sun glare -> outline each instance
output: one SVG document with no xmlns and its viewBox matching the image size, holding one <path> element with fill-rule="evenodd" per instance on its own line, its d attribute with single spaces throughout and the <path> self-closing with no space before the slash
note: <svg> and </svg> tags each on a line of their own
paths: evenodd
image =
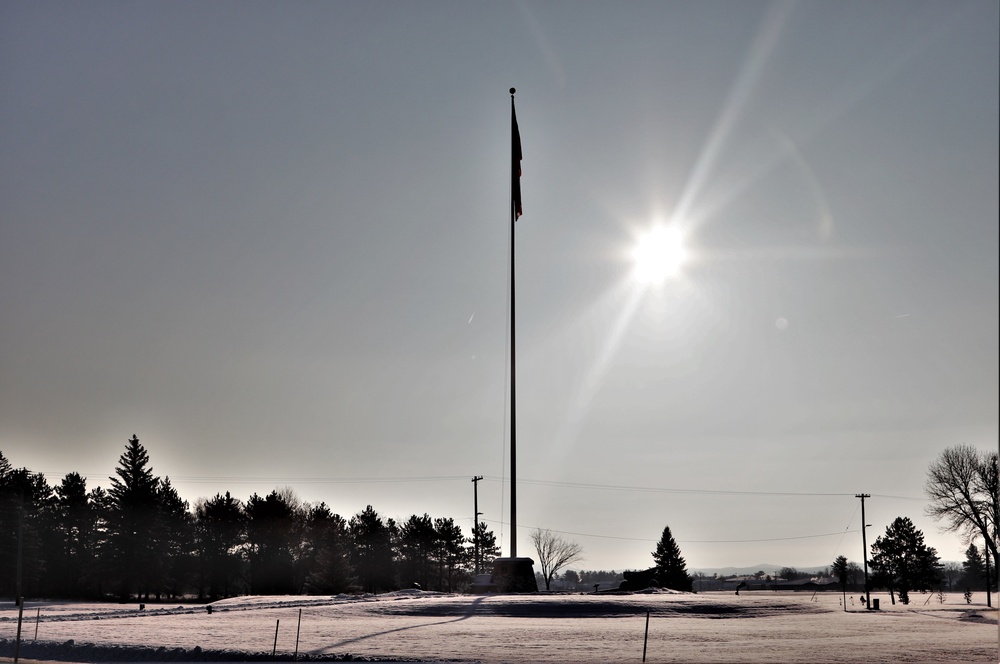
<svg viewBox="0 0 1000 664">
<path fill-rule="evenodd" d="M 668 227 L 658 226 L 640 238 L 633 254 L 635 265 L 635 278 L 642 283 L 658 284 L 678 274 L 686 256 L 682 235 L 676 227 Z"/>
</svg>

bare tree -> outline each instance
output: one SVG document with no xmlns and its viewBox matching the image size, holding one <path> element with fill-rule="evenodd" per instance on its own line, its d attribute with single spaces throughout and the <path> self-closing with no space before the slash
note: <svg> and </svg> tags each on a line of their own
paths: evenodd
<svg viewBox="0 0 1000 664">
<path fill-rule="evenodd" d="M 969 445 L 959 445 L 945 450 L 929 467 L 925 490 L 931 502 L 927 509 L 927 514 L 938 520 L 946 519 L 945 531 L 960 532 L 968 543 L 982 536 L 994 561 L 998 560 L 997 536 L 1000 529 L 1000 497 L 998 493 L 998 452 L 982 452 Z"/>
<path fill-rule="evenodd" d="M 549 590 L 551 582 L 560 569 L 571 563 L 582 559 L 582 548 L 578 543 L 563 539 L 562 537 L 547 530 L 537 529 L 531 534 L 531 540 L 534 546 L 541 568 L 541 573 L 547 590 Z"/>
</svg>

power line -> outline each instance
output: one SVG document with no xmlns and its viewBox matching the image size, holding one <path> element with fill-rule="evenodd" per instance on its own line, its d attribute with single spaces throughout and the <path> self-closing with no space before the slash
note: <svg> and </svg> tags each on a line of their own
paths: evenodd
<svg viewBox="0 0 1000 664">
<path fill-rule="evenodd" d="M 173 483 L 262 483 L 285 484 L 391 484 L 421 482 L 468 481 L 468 477 L 464 475 L 431 476 L 371 477 L 303 477 L 193 476 L 175 475 L 170 478 Z M 627 491 L 645 493 L 665 493 L 699 495 L 754 496 L 802 497 L 836 497 L 855 496 L 850 494 L 819 492 L 794 492 L 685 489 L 665 487 L 653 487 L 522 479 L 521 484 L 593 490 Z M 678 543 L 692 544 L 701 543 L 744 543 L 789 541 L 827 537 L 838 535 L 842 537 L 852 531 L 848 529 L 841 532 L 770 538 L 711 540 L 678 540 Z M 555 533 L 583 537 L 656 543 L 656 539 L 628 537 L 546 529 Z M 909 500 L 924 500 L 911 497 L 881 495 L 877 497 Z M 103 473 L 80 474 L 85 478 L 104 477 Z M 509 525 L 503 520 L 484 520 L 502 526 Z M 484 480 L 504 482 L 502 478 L 487 476 Z M 523 526 L 532 530 L 535 526 Z M 51 477 L 56 474 L 47 472 Z"/>
<path fill-rule="evenodd" d="M 765 496 L 790 497 L 854 497 L 853 493 L 817 492 L 794 492 L 738 490 L 688 489 L 665 487 L 652 487 L 574 482 L 564 482 L 549 480 L 520 479 L 518 483 L 545 486 L 601 490 L 629 491 L 643 493 L 667 493 L 701 495 Z M 879 494 L 873 494 L 883 498 L 904 500 L 925 501 L 927 499 L 908 496 L 899 496 Z M 498 478 L 487 476 L 487 480 L 498 482 Z"/>
<path fill-rule="evenodd" d="M 196 484 L 226 483 L 241 484 L 251 483 L 288 484 L 385 484 L 423 482 L 468 481 L 468 475 L 376 477 L 279 477 L 257 476 L 208 476 L 174 475 L 169 477 L 173 483 Z M 696 489 L 669 487 L 655 487 L 576 482 L 523 478 L 518 480 L 520 484 L 587 490 L 636 492 L 641 493 L 663 493 L 687 495 L 800 497 L 855 497 L 854 493 L 824 492 L 810 492 Z M 881 494 L 870 494 L 876 498 L 926 502 L 926 498 Z M 86 479 L 108 477 L 100 473 L 79 473 Z M 505 483 L 506 477 L 485 476 L 486 481 Z M 48 478 L 66 474 L 47 471 L 42 471 Z"/>
<path fill-rule="evenodd" d="M 701 543 L 744 543 L 765 542 L 788 541 L 836 536 L 843 536 L 844 532 L 829 533 L 769 538 L 710 540 L 677 540 L 678 543 L 690 544 Z M 641 538 L 607 535 L 550 529 L 543 529 L 553 533 L 582 537 L 656 543 L 658 539 Z M 536 529 L 536 526 L 521 525 L 523 528 Z M 496 520 L 483 519 L 491 523 L 502 523 Z M 855 530 L 845 532 L 859 532 Z"/>
</svg>

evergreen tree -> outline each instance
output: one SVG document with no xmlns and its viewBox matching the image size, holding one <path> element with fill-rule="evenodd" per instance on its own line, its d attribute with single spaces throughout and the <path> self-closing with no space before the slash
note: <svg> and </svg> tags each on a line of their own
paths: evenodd
<svg viewBox="0 0 1000 664">
<path fill-rule="evenodd" d="M 692 592 L 692 581 L 686 570 L 686 563 L 675 540 L 674 539 L 668 526 L 666 526 L 663 531 L 655 550 L 652 554 L 656 568 L 656 578 L 660 587 L 689 592 Z"/>
<path fill-rule="evenodd" d="M 163 592 L 170 598 L 180 597 L 194 573 L 194 543 L 193 520 L 187 501 L 183 500 L 172 485 L 168 476 L 159 481 L 157 489 L 157 509 L 156 536 L 162 561 L 163 575 L 158 586 L 154 590 L 158 600 Z"/>
<path fill-rule="evenodd" d="M 963 575 L 959 585 L 965 589 L 981 591 L 985 589 L 986 585 L 986 569 L 984 556 L 975 543 L 970 543 L 965 553 L 966 559 L 962 564 Z"/>
<path fill-rule="evenodd" d="M 435 519 L 434 526 L 436 537 L 436 558 L 438 565 L 438 590 L 449 592 L 453 592 L 458 585 L 462 585 L 469 580 L 466 573 L 462 571 L 466 561 L 466 552 L 463 546 L 465 539 L 460 528 L 451 517 Z"/>
<path fill-rule="evenodd" d="M 846 595 L 846 590 L 849 572 L 849 566 L 848 559 L 842 555 L 836 558 L 832 566 L 832 572 L 838 580 L 841 586 L 842 592 L 842 601 L 845 612 L 847 610 Z"/>
<path fill-rule="evenodd" d="M 116 576 L 109 561 L 113 561 L 111 538 L 111 527 L 114 510 L 113 502 L 107 491 L 98 485 L 88 493 L 88 501 L 92 507 L 94 518 L 94 525 L 90 543 L 91 554 L 90 563 L 85 582 L 89 594 L 102 599 L 115 590 Z"/>
<path fill-rule="evenodd" d="M 292 496 L 275 490 L 263 498 L 254 493 L 246 503 L 247 529 L 247 550 L 250 578 L 250 593 L 255 594 L 292 594 L 299 591 L 295 586 L 295 559 L 294 552 L 299 542 L 299 509 Z"/>
<path fill-rule="evenodd" d="M 135 434 L 127 443 L 125 452 L 121 456 L 108 492 L 109 504 L 107 540 L 103 568 L 113 584 L 112 590 L 125 601 L 134 594 L 148 598 L 150 593 L 160 586 L 164 577 L 163 558 L 159 549 L 158 514 L 158 498 L 159 482 L 149 466 L 149 455 Z"/>
<path fill-rule="evenodd" d="M 212 499 L 200 501 L 195 510 L 195 535 L 197 559 L 199 597 L 207 596 L 213 600 L 233 596 L 245 590 L 241 583 L 244 561 L 240 553 L 245 540 L 245 516 L 241 502 L 226 492 L 225 496 L 218 494 Z"/>
<path fill-rule="evenodd" d="M 422 516 L 412 515 L 400 526 L 397 547 L 398 558 L 397 563 L 400 586 L 405 588 L 415 586 L 425 589 L 441 589 L 436 582 L 434 564 L 438 543 L 438 537 L 432 518 L 426 513 Z"/>
<path fill-rule="evenodd" d="M 380 591 L 393 589 L 394 583 L 392 540 L 393 532 L 396 528 L 395 523 L 385 522 L 369 504 L 365 509 L 351 518 L 349 528 L 353 545 L 351 562 L 363 590 L 374 593 Z"/>
<path fill-rule="evenodd" d="M 54 542 L 48 549 L 50 564 L 49 573 L 53 596 L 79 598 L 87 594 L 86 580 L 93 561 L 93 547 L 97 516 L 86 489 L 86 480 L 79 473 L 71 472 L 64 477 L 60 485 L 54 489 L 56 498 L 53 507 L 53 517 L 50 529 Z"/>
<path fill-rule="evenodd" d="M 898 516 L 886 529 L 885 535 L 878 538 L 872 546 L 871 566 L 874 572 L 872 578 L 873 585 L 888 588 L 892 602 L 895 603 L 894 591 L 898 591 L 902 602 L 908 604 L 910 590 L 930 590 L 940 582 L 938 557 L 935 548 L 925 546 L 923 533 L 916 528 L 910 519 Z"/>
<path fill-rule="evenodd" d="M 496 534 L 490 530 L 485 522 L 480 521 L 474 529 L 471 537 L 467 539 L 468 547 L 468 557 L 474 573 L 481 573 L 492 568 L 493 561 L 500 556 L 500 548 L 497 544 Z M 478 570 L 476 568 L 475 554 L 478 540 L 479 559 Z"/>
<path fill-rule="evenodd" d="M 354 580 L 349 558 L 350 535 L 347 522 L 344 518 L 331 512 L 324 502 L 310 511 L 307 528 L 308 538 L 313 551 L 312 562 L 307 573 L 304 586 L 307 593 L 314 594 L 336 594 L 348 592 L 353 588 Z"/>
<path fill-rule="evenodd" d="M 33 473 L 26 468 L 13 469 L 0 452 L 0 592 L 14 597 L 17 589 L 17 566 L 19 530 L 21 539 L 21 592 L 27 596 L 38 596 L 42 594 L 42 586 L 46 569 L 45 557 L 46 549 L 44 536 L 48 533 L 46 514 L 52 504 L 52 490 L 41 473 Z"/>
</svg>

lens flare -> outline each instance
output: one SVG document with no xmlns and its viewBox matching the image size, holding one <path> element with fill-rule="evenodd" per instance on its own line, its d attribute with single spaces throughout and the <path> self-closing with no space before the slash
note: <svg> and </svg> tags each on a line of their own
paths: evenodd
<svg viewBox="0 0 1000 664">
<path fill-rule="evenodd" d="M 677 228 L 658 226 L 640 239 L 633 253 L 633 258 L 635 262 L 635 277 L 640 283 L 659 284 L 669 278 L 677 275 L 687 255 L 684 245 L 682 235 Z"/>
</svg>

